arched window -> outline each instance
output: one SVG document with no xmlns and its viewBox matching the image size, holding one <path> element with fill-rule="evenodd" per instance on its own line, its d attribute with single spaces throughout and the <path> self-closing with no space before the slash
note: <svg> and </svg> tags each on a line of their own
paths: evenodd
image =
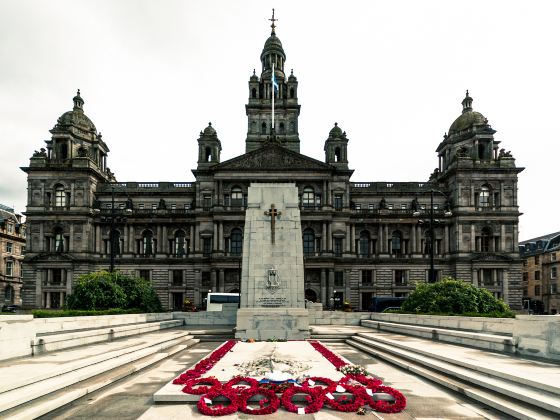
<svg viewBox="0 0 560 420">
<path fill-rule="evenodd" d="M 359 255 L 363 257 L 365 257 L 369 256 L 370 251 L 369 247 L 370 241 L 370 237 L 369 232 L 365 231 L 360 232 L 359 243 Z"/>
<path fill-rule="evenodd" d="M 205 160 L 206 162 L 210 162 L 212 159 L 212 151 L 210 147 L 206 147 L 205 150 Z"/>
<path fill-rule="evenodd" d="M 57 185 L 55 188 L 55 206 L 58 207 L 62 207 L 66 206 L 66 195 L 64 187 L 61 185 Z"/>
<path fill-rule="evenodd" d="M 153 232 L 149 230 L 145 230 L 142 234 L 142 244 L 141 242 L 142 247 L 141 250 L 143 255 L 151 255 L 154 253 Z"/>
<path fill-rule="evenodd" d="M 482 230 L 481 240 L 480 247 L 481 252 L 490 252 L 491 250 L 492 236 L 492 230 L 488 227 L 484 227 Z"/>
<path fill-rule="evenodd" d="M 483 186 L 479 194 L 478 205 L 480 207 L 489 207 L 490 203 L 490 190 L 487 186 Z"/>
<path fill-rule="evenodd" d="M 266 124 L 264 121 L 261 125 L 261 134 L 266 134 Z"/>
<path fill-rule="evenodd" d="M 336 147 L 334 152 L 335 162 L 340 162 L 342 160 L 341 157 L 341 151 L 340 147 Z"/>
<path fill-rule="evenodd" d="M 291 88 L 290 91 L 290 97 L 291 99 L 295 98 L 295 92 L 294 88 Z"/>
<path fill-rule="evenodd" d="M 252 98 L 255 99 L 257 98 L 256 89 L 257 88 L 253 88 L 251 94 Z"/>
<path fill-rule="evenodd" d="M 285 134 L 285 125 L 282 121 L 279 125 L 279 134 Z"/>
<path fill-rule="evenodd" d="M 391 242 L 391 253 L 394 254 L 401 254 L 402 252 L 402 235 L 399 231 L 395 231 L 392 233 Z"/>
<path fill-rule="evenodd" d="M 55 252 L 64 252 L 65 250 L 65 243 L 63 233 L 63 229 L 60 227 L 56 227 L 54 233 L 54 248 Z"/>
<path fill-rule="evenodd" d="M 230 251 L 232 255 L 241 255 L 242 253 L 242 248 L 243 238 L 242 231 L 238 228 L 236 228 L 231 231 L 230 242 Z"/>
<path fill-rule="evenodd" d="M 313 230 L 311 229 L 306 229 L 303 233 L 303 252 L 305 256 L 310 256 L 314 255 L 315 251 L 315 235 Z"/>
<path fill-rule="evenodd" d="M 236 207 L 242 207 L 243 205 L 243 193 L 240 187 L 233 187 L 231 191 L 231 206 Z"/>
<path fill-rule="evenodd" d="M 184 231 L 183 230 L 179 230 L 175 233 L 174 244 L 174 255 L 177 256 L 182 256 L 186 255 L 186 241 L 185 239 L 186 235 Z"/>
<path fill-rule="evenodd" d="M 428 255 L 430 254 L 431 246 L 431 242 L 430 237 L 431 239 L 430 230 L 428 230 L 425 232 L 424 239 L 425 237 L 424 244 L 424 254 Z"/>
<path fill-rule="evenodd" d="M 305 187 L 303 191 L 302 200 L 302 206 L 305 208 L 310 208 L 314 207 L 315 203 L 315 198 L 314 189 L 311 187 Z"/>
<path fill-rule="evenodd" d="M 67 143 L 62 143 L 60 146 L 60 159 L 64 160 L 68 159 L 68 147 Z"/>
</svg>

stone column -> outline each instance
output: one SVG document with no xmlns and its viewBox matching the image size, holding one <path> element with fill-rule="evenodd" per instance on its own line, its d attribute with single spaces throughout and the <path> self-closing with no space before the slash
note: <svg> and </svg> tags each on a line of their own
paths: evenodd
<svg viewBox="0 0 560 420">
<path fill-rule="evenodd" d="M 225 251 L 224 240 L 224 223 L 222 222 L 220 222 L 219 227 L 219 245 L 218 249 L 224 251 Z"/>
<path fill-rule="evenodd" d="M 495 251 L 498 251 L 502 252 L 506 251 L 506 240 L 505 242 L 506 234 L 506 226 L 505 224 L 501 224 L 500 243 L 500 249 Z"/>
<path fill-rule="evenodd" d="M 320 279 L 321 291 L 321 301 L 324 307 L 328 307 L 327 294 L 326 273 L 326 269 L 321 269 Z"/>
<path fill-rule="evenodd" d="M 194 297 L 194 304 L 198 306 L 202 304 L 201 299 L 201 270 L 197 269 L 199 270 L 195 270 L 195 282 L 194 286 L 195 290 Z"/>
<path fill-rule="evenodd" d="M 443 246 L 442 255 L 448 254 L 450 252 L 449 247 L 449 229 L 448 225 L 445 225 L 444 227 L 444 231 Z"/>
<path fill-rule="evenodd" d="M 344 248 L 346 252 L 350 252 L 350 245 L 351 241 L 350 234 L 350 225 L 348 224 L 347 223 L 346 228 L 345 246 Z"/>
<path fill-rule="evenodd" d="M 332 252 L 332 235 L 331 222 L 329 222 L 331 221 L 327 222 L 327 250 L 328 252 Z"/>
<path fill-rule="evenodd" d="M 477 269 L 473 269 L 472 272 L 472 283 L 475 287 L 479 287 L 478 271 Z"/>
<path fill-rule="evenodd" d="M 194 234 L 193 241 L 195 245 L 195 252 L 198 253 L 200 252 L 200 246 L 199 229 L 200 229 L 198 223 L 196 223 L 194 229 L 195 233 Z"/>
<path fill-rule="evenodd" d="M 414 224 L 411 228 L 411 250 L 412 254 L 418 253 L 417 252 L 417 234 L 416 236 L 417 230 L 417 228 Z"/>
<path fill-rule="evenodd" d="M 385 253 L 389 253 L 388 246 L 389 233 L 388 232 L 388 225 L 386 224 L 384 224 L 383 229 L 383 250 Z"/>
<path fill-rule="evenodd" d="M 224 292 L 226 292 L 225 287 L 225 278 L 224 269 L 220 269 L 219 272 L 219 291 Z"/>
<path fill-rule="evenodd" d="M 51 305 L 51 292 L 47 292 L 46 295 L 46 302 L 45 307 L 48 309 L 50 309 Z"/>
<path fill-rule="evenodd" d="M 215 270 L 211 270 L 211 288 L 213 292 L 217 292 L 218 291 L 217 276 L 217 271 Z"/>
<path fill-rule="evenodd" d="M 350 224 L 350 249 L 352 254 L 354 254 L 356 253 L 355 244 L 356 246 L 355 235 L 355 226 L 352 224 Z"/>
<path fill-rule="evenodd" d="M 508 270 L 503 269 L 502 272 L 502 284 L 503 294 L 502 298 L 506 303 L 508 302 L 509 294 L 509 285 Z"/>
<path fill-rule="evenodd" d="M 191 224 L 189 228 L 189 254 L 190 254 L 194 253 L 195 247 L 194 249 L 195 239 L 195 233 L 194 224 Z"/>
<path fill-rule="evenodd" d="M 470 251 L 473 252 L 476 250 L 476 234 L 475 227 L 474 223 L 471 223 L 471 247 Z"/>
<path fill-rule="evenodd" d="M 69 239 L 69 250 L 70 252 L 74 252 L 75 251 L 74 246 L 74 224 L 73 222 L 70 226 Z"/>
<path fill-rule="evenodd" d="M 215 251 L 219 248 L 217 248 L 218 244 L 218 224 L 219 222 L 214 221 L 213 226 L 213 251 Z"/>
<path fill-rule="evenodd" d="M 101 226 L 99 225 L 98 224 L 95 228 L 95 247 L 94 252 L 98 253 L 102 253 L 101 240 Z"/>
<path fill-rule="evenodd" d="M 157 254 L 162 252 L 163 248 L 162 249 L 162 244 L 163 240 L 162 239 L 162 226 L 158 225 L 156 228 L 156 237 L 157 241 L 156 242 L 156 246 L 154 250 L 155 252 L 153 253 Z"/>
<path fill-rule="evenodd" d="M 333 297 L 334 285 L 334 271 L 333 269 L 329 269 L 328 274 L 328 295 L 327 297 L 329 300 L 330 303 L 330 298 Z M 334 302 L 333 300 L 333 304 L 334 306 Z"/>
<path fill-rule="evenodd" d="M 327 231 L 326 226 L 327 222 L 322 222 L 322 233 L 321 244 L 322 248 L 321 250 L 322 252 L 326 252 L 327 250 Z"/>
<path fill-rule="evenodd" d="M 167 254 L 169 253 L 169 248 L 168 233 L 167 231 L 168 229 L 166 225 L 162 226 L 162 244 L 161 249 L 160 247 L 162 253 Z"/>
</svg>

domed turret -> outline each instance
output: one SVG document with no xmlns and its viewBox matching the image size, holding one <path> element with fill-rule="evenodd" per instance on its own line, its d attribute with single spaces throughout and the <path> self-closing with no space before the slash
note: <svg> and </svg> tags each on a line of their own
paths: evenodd
<svg viewBox="0 0 560 420">
<path fill-rule="evenodd" d="M 336 166 L 343 169 L 348 169 L 347 149 L 348 141 L 346 135 L 335 121 L 334 126 L 330 131 L 328 139 L 325 142 L 324 148 L 325 154 L 325 162 Z"/>
<path fill-rule="evenodd" d="M 220 140 L 218 138 L 216 130 L 212 127 L 212 123 L 210 121 L 207 127 L 202 131 L 200 132 L 200 136 L 198 140 L 199 152 L 198 167 L 201 168 L 210 166 L 220 162 L 220 153 L 222 149 Z"/>
<path fill-rule="evenodd" d="M 66 112 L 59 117 L 53 130 L 58 131 L 68 131 L 72 126 L 78 129 L 77 133 L 83 135 L 87 135 L 88 139 L 90 137 L 90 133 L 96 133 L 96 128 L 92 121 L 84 114 L 83 107 L 84 101 L 80 95 L 80 90 L 78 89 L 77 93 L 73 100 L 74 105 L 73 110 Z"/>
<path fill-rule="evenodd" d="M 482 114 L 473 110 L 472 105 L 473 99 L 469 95 L 468 89 L 466 95 L 462 102 L 463 108 L 462 114 L 453 122 L 449 129 L 449 135 L 456 133 L 458 133 L 471 127 L 474 125 L 479 126 L 488 125 L 488 120 Z"/>
</svg>

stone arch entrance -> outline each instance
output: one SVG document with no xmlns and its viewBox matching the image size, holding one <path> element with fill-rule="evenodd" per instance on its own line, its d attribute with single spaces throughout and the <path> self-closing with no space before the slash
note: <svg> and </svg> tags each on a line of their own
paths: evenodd
<svg viewBox="0 0 560 420">
<path fill-rule="evenodd" d="M 306 289 L 305 292 L 305 299 L 314 303 L 317 301 L 317 293 L 312 289 Z"/>
</svg>

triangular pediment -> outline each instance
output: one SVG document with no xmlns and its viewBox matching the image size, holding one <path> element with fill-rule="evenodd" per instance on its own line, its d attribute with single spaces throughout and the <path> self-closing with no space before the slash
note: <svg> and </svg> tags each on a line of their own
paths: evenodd
<svg viewBox="0 0 560 420">
<path fill-rule="evenodd" d="M 76 259 L 72 255 L 64 253 L 41 253 L 30 258 L 26 258 L 26 261 L 30 262 L 33 261 L 40 261 L 44 262 L 48 261 L 59 262 L 72 262 Z"/>
<path fill-rule="evenodd" d="M 332 171 L 337 169 L 330 165 L 288 149 L 278 144 L 273 143 L 239 156 L 223 162 L 213 167 L 213 171 L 230 170 L 253 170 L 257 171 L 268 170 L 307 170 Z"/>
</svg>

